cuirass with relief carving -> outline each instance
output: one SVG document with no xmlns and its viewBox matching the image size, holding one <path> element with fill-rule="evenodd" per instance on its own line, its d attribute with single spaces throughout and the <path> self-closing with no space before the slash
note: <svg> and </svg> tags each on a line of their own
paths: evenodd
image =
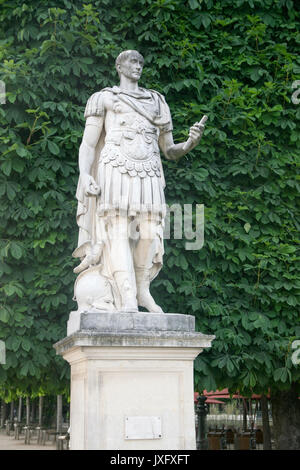
<svg viewBox="0 0 300 470">
<path fill-rule="evenodd" d="M 129 173 L 132 177 L 137 175 L 141 177 L 150 176 L 160 176 L 160 156 L 158 144 L 159 129 L 154 126 L 145 118 L 134 112 L 119 114 L 114 126 L 108 130 L 105 140 L 105 145 L 101 153 L 100 159 L 105 163 L 117 167 L 121 173 Z"/>
</svg>

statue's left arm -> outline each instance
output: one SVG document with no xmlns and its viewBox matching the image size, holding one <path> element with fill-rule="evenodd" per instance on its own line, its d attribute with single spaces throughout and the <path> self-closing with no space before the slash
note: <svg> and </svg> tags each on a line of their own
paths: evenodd
<svg viewBox="0 0 300 470">
<path fill-rule="evenodd" d="M 174 143 L 172 131 L 170 131 L 160 134 L 159 141 L 159 145 L 161 150 L 164 154 L 167 159 L 172 160 L 177 160 L 186 154 L 197 146 L 202 136 L 204 129 L 204 124 L 196 123 L 190 128 L 188 140 L 182 143 L 176 144 Z"/>
</svg>

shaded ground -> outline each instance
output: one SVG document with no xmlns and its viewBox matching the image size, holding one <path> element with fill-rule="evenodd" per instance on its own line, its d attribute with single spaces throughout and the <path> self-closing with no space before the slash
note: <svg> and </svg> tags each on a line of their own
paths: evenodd
<svg viewBox="0 0 300 470">
<path fill-rule="evenodd" d="M 36 438 L 33 438 L 30 445 L 24 444 L 24 437 L 25 436 L 21 435 L 19 440 L 15 440 L 13 433 L 12 432 L 10 436 L 6 435 L 5 430 L 0 430 L 0 451 L 3 450 L 56 450 L 56 447 L 54 443 L 49 441 L 44 445 L 36 445 Z"/>
</svg>

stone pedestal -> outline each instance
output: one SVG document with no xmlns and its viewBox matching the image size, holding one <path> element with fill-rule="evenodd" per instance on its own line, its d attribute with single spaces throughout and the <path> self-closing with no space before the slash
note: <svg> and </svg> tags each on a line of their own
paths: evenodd
<svg viewBox="0 0 300 470">
<path fill-rule="evenodd" d="M 214 337 L 194 332 L 194 317 L 188 315 L 143 313 L 92 313 L 80 314 L 72 311 L 68 324 L 68 336 L 54 345 L 58 355 L 59 353 L 71 364 L 71 449 L 110 450 L 136 450 L 157 449 L 188 450 L 195 449 L 195 428 L 193 374 L 193 360 L 205 348 L 210 347 Z"/>
</svg>

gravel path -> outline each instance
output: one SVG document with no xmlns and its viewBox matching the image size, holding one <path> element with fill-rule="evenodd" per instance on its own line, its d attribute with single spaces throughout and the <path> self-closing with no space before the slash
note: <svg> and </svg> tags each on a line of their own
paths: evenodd
<svg viewBox="0 0 300 470">
<path fill-rule="evenodd" d="M 36 439 L 32 439 L 32 443 L 29 445 L 24 445 L 24 437 L 22 434 L 19 440 L 15 440 L 12 431 L 10 436 L 6 435 L 5 430 L 0 430 L 0 451 L 3 450 L 56 450 L 55 444 L 52 442 L 47 442 L 45 446 L 36 444 Z"/>
</svg>

